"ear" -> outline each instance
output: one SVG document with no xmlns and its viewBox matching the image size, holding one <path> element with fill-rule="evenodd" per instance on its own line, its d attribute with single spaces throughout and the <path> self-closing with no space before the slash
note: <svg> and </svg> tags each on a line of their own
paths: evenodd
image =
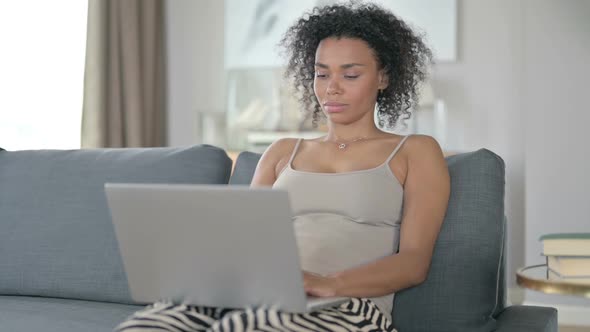
<svg viewBox="0 0 590 332">
<path fill-rule="evenodd" d="M 384 68 L 381 71 L 380 69 L 378 76 L 379 80 L 378 87 L 379 90 L 384 90 L 388 87 L 389 83 L 389 78 Z"/>
</svg>

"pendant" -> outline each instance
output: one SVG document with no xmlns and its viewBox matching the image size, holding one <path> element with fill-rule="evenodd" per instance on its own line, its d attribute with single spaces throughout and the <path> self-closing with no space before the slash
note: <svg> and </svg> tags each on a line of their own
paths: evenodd
<svg viewBox="0 0 590 332">
<path fill-rule="evenodd" d="M 338 149 L 345 149 L 346 148 L 346 144 L 344 143 L 340 143 L 338 147 L 340 148 Z"/>
</svg>

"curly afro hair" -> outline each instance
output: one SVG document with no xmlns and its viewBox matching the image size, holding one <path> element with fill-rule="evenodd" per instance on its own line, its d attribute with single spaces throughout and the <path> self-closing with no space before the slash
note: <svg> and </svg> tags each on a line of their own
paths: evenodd
<svg viewBox="0 0 590 332">
<path fill-rule="evenodd" d="M 432 60 L 432 54 L 419 35 L 415 34 L 408 25 L 392 13 L 374 4 L 361 4 L 351 2 L 345 5 L 340 4 L 314 8 L 311 12 L 306 13 L 292 26 L 288 29 L 280 43 L 286 53 L 288 60 L 285 76 L 292 79 L 299 94 L 299 100 L 306 110 L 313 110 L 313 125 L 317 127 L 317 122 L 323 114 L 313 89 L 315 70 L 315 52 L 321 40 L 328 38 L 353 38 L 365 41 L 374 51 L 379 68 L 384 70 L 389 78 L 388 87 L 377 95 L 378 121 L 380 127 L 394 128 L 401 115 L 405 119 L 409 119 L 411 115 L 409 110 L 416 102 L 420 83 L 426 79 L 429 65 Z"/>
</svg>

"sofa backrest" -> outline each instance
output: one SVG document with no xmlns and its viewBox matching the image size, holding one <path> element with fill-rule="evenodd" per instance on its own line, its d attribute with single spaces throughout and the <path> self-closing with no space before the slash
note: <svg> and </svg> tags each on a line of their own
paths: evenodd
<svg viewBox="0 0 590 332">
<path fill-rule="evenodd" d="M 505 222 L 504 213 L 504 163 L 501 158 L 489 150 L 483 149 L 477 151 L 455 155 L 446 158 L 451 178 L 451 195 L 445 219 L 436 244 L 427 280 L 418 286 L 398 292 L 395 297 L 393 311 L 394 326 L 404 332 L 423 331 L 492 331 L 495 327 L 495 315 L 504 308 L 504 295 L 505 289 L 503 251 Z M 249 184 L 260 155 L 245 151 L 238 157 L 232 178 L 229 183 L 242 184 Z"/>
<path fill-rule="evenodd" d="M 239 154 L 236 160 L 234 169 L 229 182 L 230 185 L 249 185 L 252 179 L 258 162 L 261 157 L 261 154 L 245 151 Z"/>
<path fill-rule="evenodd" d="M 445 218 L 437 241 L 428 276 L 425 282 L 416 287 L 401 291 L 396 294 L 393 312 L 394 325 L 401 331 L 492 331 L 496 328 L 495 314 L 504 307 L 503 249 L 504 245 L 504 208 L 505 166 L 501 158 L 489 150 L 483 149 L 446 158 L 451 178 L 451 194 Z"/>
<path fill-rule="evenodd" d="M 231 161 L 223 150 L 210 146 L 198 146 L 185 148 L 113 149 L 98 149 L 63 151 L 53 150 L 23 151 L 0 151 L 0 295 L 24 295 L 68 298 L 125 303 L 132 303 L 130 296 L 107 205 L 104 190 L 104 182 L 222 184 L 227 184 L 231 170 Z"/>
</svg>

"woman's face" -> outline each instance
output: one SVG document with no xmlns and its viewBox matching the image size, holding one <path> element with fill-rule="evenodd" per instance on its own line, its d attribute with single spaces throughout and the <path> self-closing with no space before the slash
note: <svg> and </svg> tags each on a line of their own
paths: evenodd
<svg viewBox="0 0 590 332">
<path fill-rule="evenodd" d="M 372 120 L 378 90 L 387 88 L 387 79 L 379 68 L 373 51 L 365 41 L 359 39 L 345 38 L 327 38 L 320 42 L 316 51 L 315 64 L 314 91 L 324 113 L 331 122 L 342 124 L 352 123 L 369 114 Z"/>
</svg>

